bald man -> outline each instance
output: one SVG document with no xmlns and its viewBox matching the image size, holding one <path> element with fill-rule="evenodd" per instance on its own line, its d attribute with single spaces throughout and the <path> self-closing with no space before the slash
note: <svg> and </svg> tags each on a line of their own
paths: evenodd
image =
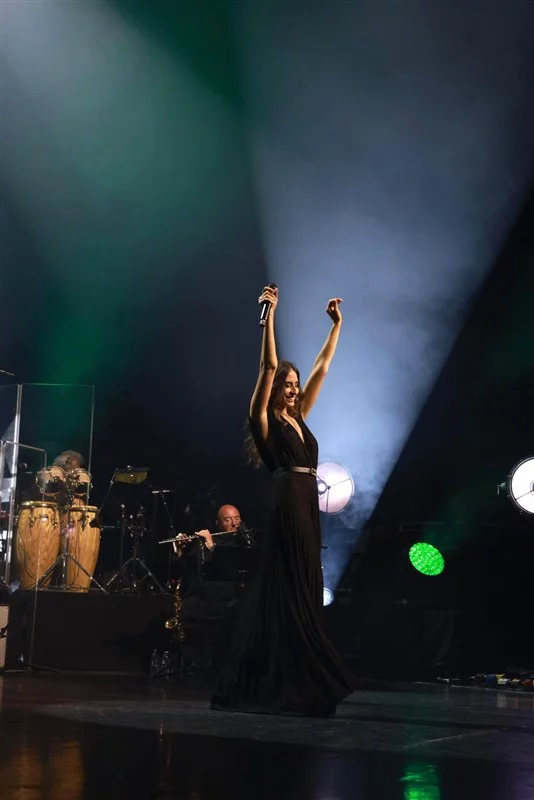
<svg viewBox="0 0 534 800">
<path fill-rule="evenodd" d="M 182 614 L 185 627 L 193 631 L 198 643 L 192 647 L 194 663 L 190 669 L 198 669 L 209 674 L 215 652 L 223 650 L 222 642 L 227 633 L 227 626 L 231 627 L 230 613 L 236 602 L 239 593 L 245 586 L 248 562 L 244 561 L 243 554 L 248 552 L 250 535 L 248 531 L 242 534 L 243 524 L 239 510 L 231 504 L 224 504 L 219 508 L 216 518 L 216 532 L 229 535 L 215 536 L 207 529 L 196 531 L 197 539 L 181 547 L 179 542 L 173 547 L 179 560 L 184 580 Z M 202 625 L 203 619 L 209 619 L 211 627 Z M 219 620 L 219 628 L 213 628 L 213 622 Z M 217 664 L 216 672 L 223 665 Z M 192 604 L 196 597 L 197 605 Z"/>
<path fill-rule="evenodd" d="M 226 504 L 226 505 L 221 506 L 217 514 L 217 520 L 218 531 L 222 532 L 235 533 L 240 529 L 242 521 L 239 510 L 233 505 Z"/>
<path fill-rule="evenodd" d="M 226 504 L 219 508 L 216 519 L 217 533 L 228 533 L 228 536 L 219 537 L 214 541 L 212 534 L 207 530 L 197 531 L 197 535 L 204 539 L 204 546 L 211 552 L 216 544 L 224 546 L 228 545 L 233 546 L 237 540 L 229 534 L 238 534 L 243 526 L 241 516 L 239 511 L 234 505 Z"/>
<path fill-rule="evenodd" d="M 242 525 L 241 515 L 238 509 L 234 506 L 229 504 L 225 504 L 218 509 L 216 521 L 217 527 L 217 532 L 230 534 L 234 533 L 238 533 Z M 213 550 L 215 543 L 210 531 L 206 529 L 195 532 L 198 537 L 204 540 L 202 545 L 210 552 Z M 174 551 L 180 557 L 184 551 L 184 546 L 180 547 L 179 541 L 173 544 Z M 224 537 L 218 538 L 218 543 L 223 545 L 228 544 L 231 537 Z M 193 550 L 189 548 L 190 554 Z"/>
</svg>

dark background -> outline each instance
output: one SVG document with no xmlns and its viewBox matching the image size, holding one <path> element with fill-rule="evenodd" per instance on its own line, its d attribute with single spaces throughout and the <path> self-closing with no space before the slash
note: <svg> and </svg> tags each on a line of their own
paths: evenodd
<svg viewBox="0 0 534 800">
<path fill-rule="evenodd" d="M 63 265 L 69 271 L 52 270 L 33 228 L 4 177 L 1 189 L 1 292 L 3 336 L 0 341 L 0 366 L 16 373 L 18 382 L 70 382 L 75 371 L 77 381 L 96 386 L 93 451 L 94 501 L 102 500 L 114 467 L 130 464 L 150 467 L 150 484 L 172 489 L 171 506 L 177 527 L 212 523 L 219 503 L 236 503 L 249 525 L 262 525 L 267 499 L 268 477 L 245 464 L 243 427 L 257 370 L 260 339 L 255 300 L 263 284 L 274 278 L 283 286 L 284 277 L 270 270 L 258 212 L 254 165 L 246 133 L 248 116 L 236 48 L 236 28 L 220 3 L 173 7 L 130 3 L 127 12 L 169 52 L 174 52 L 226 102 L 234 116 L 229 137 L 229 159 L 218 190 L 227 201 L 225 224 L 211 229 L 209 217 L 201 234 L 203 248 L 184 247 L 187 218 L 179 219 L 164 248 L 141 253 L 131 271 L 123 254 L 120 272 L 110 284 L 106 277 L 115 269 L 117 240 L 105 229 L 84 231 L 79 238 L 79 258 Z M 497 488 L 517 462 L 534 452 L 534 314 L 534 196 L 527 197 L 509 238 L 495 255 L 486 282 L 467 299 L 466 322 L 430 394 L 373 513 L 359 548 L 375 555 L 351 564 L 351 578 L 365 595 L 353 616 L 360 628 L 369 604 L 392 610 L 403 597 L 410 608 L 456 608 L 462 619 L 460 651 L 469 650 L 469 664 L 534 658 L 529 633 L 534 608 L 531 573 L 534 562 L 534 518 L 523 516 Z M 445 578 L 422 578 L 406 567 L 406 545 L 419 537 L 436 543 L 448 558 Z M 18 103 L 19 84 L 6 67 L 3 74 L 3 115 L 18 111 L 20 123 L 29 124 Z M 348 549 L 357 532 L 348 525 L 329 523 L 327 537 L 338 536 Z M 437 527 L 426 522 L 403 537 L 398 534 L 402 520 L 438 521 Z M 111 496 L 106 513 L 112 522 L 127 489 Z M 534 144 L 530 142 L 523 178 L 529 185 L 534 161 Z M 101 340 L 100 358 L 87 358 L 93 336 Z M 59 241 L 74 219 L 68 213 L 55 233 Z M 152 503 L 147 487 L 131 503 Z M 370 600 L 368 585 L 379 599 Z M 63 439 L 60 448 L 76 445 Z M 109 237 L 110 252 L 101 244 Z M 57 321 L 65 321 L 58 336 Z"/>
</svg>

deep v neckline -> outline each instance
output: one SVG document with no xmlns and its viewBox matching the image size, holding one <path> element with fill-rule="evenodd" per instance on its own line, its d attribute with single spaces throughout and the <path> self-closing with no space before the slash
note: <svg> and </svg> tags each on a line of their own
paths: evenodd
<svg viewBox="0 0 534 800">
<path fill-rule="evenodd" d="M 303 445 L 305 445 L 304 430 L 299 423 L 294 424 L 288 420 L 289 419 L 281 415 L 281 418 L 285 424 L 290 426 L 296 433 L 299 439 Z M 298 424 L 298 428 L 295 426 Z"/>
</svg>

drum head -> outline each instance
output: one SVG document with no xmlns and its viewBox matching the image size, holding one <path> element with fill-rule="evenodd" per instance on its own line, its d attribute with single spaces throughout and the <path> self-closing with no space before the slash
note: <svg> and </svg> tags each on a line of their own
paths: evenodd
<svg viewBox="0 0 534 800">
<path fill-rule="evenodd" d="M 516 465 L 511 472 L 508 479 L 508 492 L 511 500 L 523 511 L 530 513 L 534 513 L 534 456 L 523 460 Z"/>
<path fill-rule="evenodd" d="M 25 509 L 51 508 L 56 509 L 59 507 L 56 503 L 47 501 L 37 501 L 25 501 L 20 504 L 19 508 L 21 511 Z"/>
</svg>

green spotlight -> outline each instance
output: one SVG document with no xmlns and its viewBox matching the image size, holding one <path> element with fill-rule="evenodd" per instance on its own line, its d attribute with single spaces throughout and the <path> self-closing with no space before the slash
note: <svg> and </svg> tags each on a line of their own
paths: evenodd
<svg viewBox="0 0 534 800">
<path fill-rule="evenodd" d="M 443 572 L 445 565 L 444 557 L 438 549 L 432 545 L 422 542 L 418 542 L 411 546 L 409 553 L 410 562 L 415 569 L 425 575 L 434 576 L 441 574 Z"/>
</svg>

